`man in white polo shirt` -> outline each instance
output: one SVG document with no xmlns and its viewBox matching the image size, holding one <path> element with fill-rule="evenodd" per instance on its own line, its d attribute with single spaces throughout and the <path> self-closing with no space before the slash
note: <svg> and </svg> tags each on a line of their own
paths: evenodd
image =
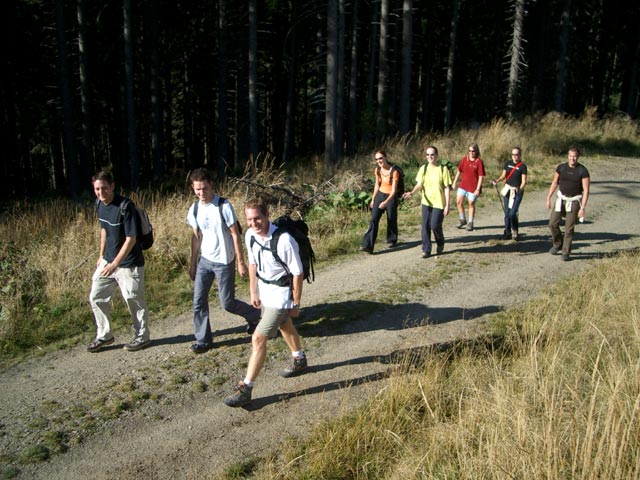
<svg viewBox="0 0 640 480">
<path fill-rule="evenodd" d="M 301 345 L 301 340 L 291 318 L 299 317 L 303 280 L 303 268 L 300 258 L 298 244 L 292 236 L 285 232 L 276 233 L 277 227 L 269 221 L 267 205 L 263 202 L 256 199 L 245 203 L 245 213 L 249 228 L 245 236 L 248 253 L 251 302 L 254 307 L 262 309 L 262 317 L 252 337 L 252 350 L 245 379 L 239 383 L 234 394 L 224 400 L 225 404 L 232 407 L 238 407 L 248 404 L 251 400 L 253 385 L 265 362 L 267 350 L 267 340 L 276 336 L 279 330 L 292 353 L 292 364 L 279 374 L 284 377 L 295 376 L 307 370 L 307 360 Z"/>
</svg>

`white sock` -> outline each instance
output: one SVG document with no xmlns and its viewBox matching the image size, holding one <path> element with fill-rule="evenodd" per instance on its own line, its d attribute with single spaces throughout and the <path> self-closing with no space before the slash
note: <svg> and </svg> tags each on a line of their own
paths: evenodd
<svg viewBox="0 0 640 480">
<path fill-rule="evenodd" d="M 292 352 L 292 356 L 295 358 L 301 358 L 305 357 L 305 354 L 303 350 L 298 351 Z"/>
<path fill-rule="evenodd" d="M 460 221 L 461 220 L 465 220 L 465 215 L 463 214 L 459 214 Z"/>
<path fill-rule="evenodd" d="M 246 377 L 243 381 L 244 385 L 250 388 L 252 388 L 254 384 L 254 382 L 249 380 Z"/>
<path fill-rule="evenodd" d="M 469 217 L 469 223 L 472 223 L 474 219 L 473 217 Z"/>
</svg>

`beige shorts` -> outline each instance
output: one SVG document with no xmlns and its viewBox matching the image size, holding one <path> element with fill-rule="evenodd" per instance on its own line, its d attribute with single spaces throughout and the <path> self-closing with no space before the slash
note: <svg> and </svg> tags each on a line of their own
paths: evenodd
<svg viewBox="0 0 640 480">
<path fill-rule="evenodd" d="M 260 321 L 256 329 L 257 332 L 270 338 L 276 337 L 279 327 L 290 320 L 288 309 L 281 309 L 269 307 L 263 307 Z"/>
</svg>

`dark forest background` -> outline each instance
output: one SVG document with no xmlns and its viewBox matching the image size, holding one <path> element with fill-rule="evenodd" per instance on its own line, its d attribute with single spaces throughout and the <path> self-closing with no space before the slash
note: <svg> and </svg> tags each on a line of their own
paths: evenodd
<svg viewBox="0 0 640 480">
<path fill-rule="evenodd" d="M 509 120 L 555 111 L 574 116 L 595 105 L 599 115 L 622 114 L 637 118 L 639 104 L 640 2 L 615 0 L 202 0 L 91 0 L 14 0 L 2 2 L 4 46 L 0 93 L 2 158 L 0 176 L 0 198 L 21 198 L 47 192 L 77 198 L 89 190 L 92 173 L 103 167 L 112 167 L 119 185 L 134 189 L 154 185 L 205 164 L 220 176 L 241 172 L 249 160 L 270 157 L 284 163 L 322 159 L 330 170 L 355 152 L 391 138 L 478 124 L 500 116 Z"/>
</svg>

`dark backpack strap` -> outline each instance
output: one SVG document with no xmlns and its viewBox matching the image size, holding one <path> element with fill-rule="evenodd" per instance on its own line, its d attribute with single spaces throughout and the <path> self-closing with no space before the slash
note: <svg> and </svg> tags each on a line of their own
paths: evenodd
<svg viewBox="0 0 640 480">
<path fill-rule="evenodd" d="M 284 287 L 291 287 L 293 277 L 287 265 L 279 256 L 277 252 L 277 244 L 282 233 L 281 229 L 277 228 L 272 235 L 270 246 L 268 247 L 258 242 L 254 236 L 251 237 L 250 244 L 250 249 L 253 249 L 253 244 L 258 244 L 261 250 L 266 250 L 270 252 L 278 263 L 284 268 L 286 273 L 282 276 L 274 280 L 267 280 L 261 277 L 257 271 L 256 272 L 257 277 L 263 282 L 267 284 L 273 284 Z"/>
<path fill-rule="evenodd" d="M 223 231 L 225 231 L 230 232 L 230 228 L 226 223 L 225 219 L 222 212 L 223 204 L 227 201 L 224 197 L 218 196 L 214 200 L 214 204 L 217 208 L 219 213 L 222 225 Z"/>
<path fill-rule="evenodd" d="M 196 200 L 193 205 L 193 213 L 196 224 L 197 231 L 200 232 L 200 229 L 197 218 L 198 208 L 199 200 Z"/>
</svg>

